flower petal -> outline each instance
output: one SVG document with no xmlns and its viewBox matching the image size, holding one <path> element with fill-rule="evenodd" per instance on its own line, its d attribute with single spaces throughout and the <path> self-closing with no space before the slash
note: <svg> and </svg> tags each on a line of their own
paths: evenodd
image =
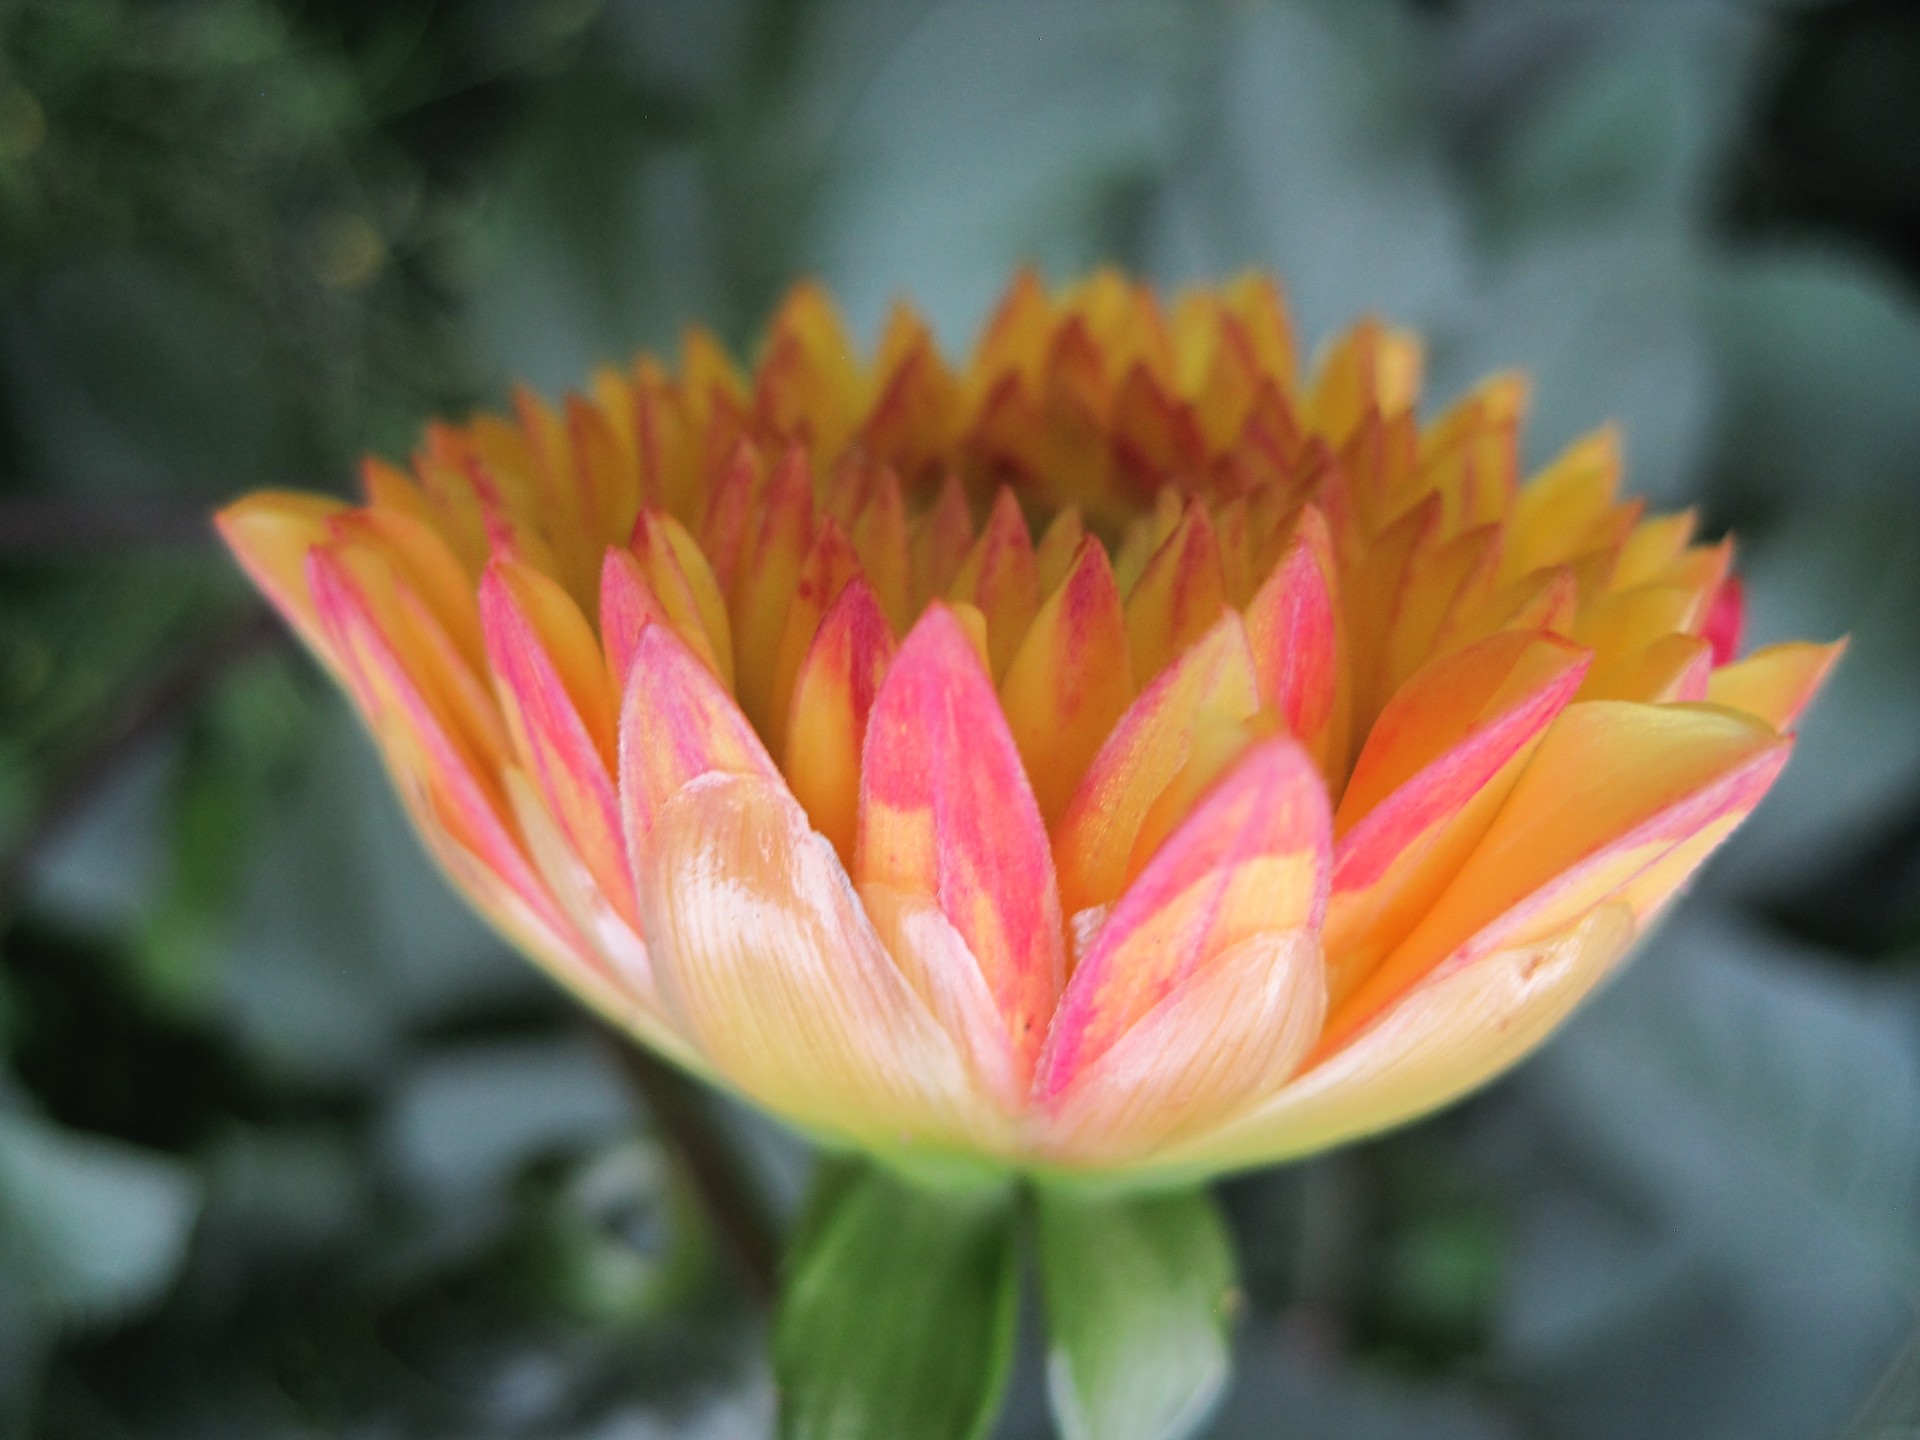
<svg viewBox="0 0 1920 1440">
<path fill-rule="evenodd" d="M 1133 682 L 1122 603 L 1104 547 L 1096 539 L 1081 539 L 1069 572 L 1047 599 L 1011 663 L 1001 687 L 1002 704 L 1044 819 L 1051 824 L 1061 816 L 1086 770 L 1131 700 Z"/>
<path fill-rule="evenodd" d="M 572 601 L 554 581 L 516 561 L 491 562 L 481 585 L 481 612 L 486 644 L 499 698 L 516 749 L 559 825 L 610 901 L 631 923 L 638 924 L 630 873 L 610 769 L 613 728 L 611 701 L 600 647 Z"/>
<path fill-rule="evenodd" d="M 1333 894 L 1324 941 L 1334 1002 L 1344 1000 L 1419 920 L 1491 825 L 1533 747 L 1573 697 L 1589 662 L 1586 651 L 1553 635 L 1503 631 L 1426 667 L 1388 704 L 1370 736 L 1338 811 Z"/>
<path fill-rule="evenodd" d="M 869 716 L 863 765 L 856 875 L 862 886 L 877 885 L 931 902 L 949 921 L 975 959 L 997 1006 L 1018 1077 L 1029 1075 L 1062 983 L 1064 938 L 1053 863 L 1045 829 L 992 684 L 970 639 L 947 606 L 933 606 L 908 635 L 887 674 Z"/>
<path fill-rule="evenodd" d="M 1710 702 L 1750 714 L 1783 732 L 1791 728 L 1818 691 L 1847 646 L 1845 641 L 1829 644 L 1791 642 L 1762 649 L 1743 659 L 1720 667 L 1709 677 L 1707 695 Z"/>
<path fill-rule="evenodd" d="M 986 618 L 992 670 L 996 677 L 1005 674 L 1040 605 L 1040 595 L 1036 559 L 1027 522 L 1011 490 L 1004 486 L 999 490 L 986 524 L 948 587 L 949 599 L 974 605 Z"/>
<path fill-rule="evenodd" d="M 821 622 L 796 677 L 787 732 L 784 771 L 815 828 L 832 842 L 843 863 L 851 864 L 857 839 L 862 752 L 872 703 L 896 648 L 892 633 L 872 588 L 862 578 L 847 583 Z"/>
<path fill-rule="evenodd" d="M 1305 751 L 1287 737 L 1257 743 L 1195 808 L 1116 903 L 1078 961 L 1050 1029 L 1035 1080 L 1036 1099 L 1049 1105 L 1149 1012 L 1211 965 L 1219 955 L 1255 935 L 1317 929 L 1324 913 L 1330 869 L 1331 825 L 1324 783 Z"/>
<path fill-rule="evenodd" d="M 329 498 L 296 493 L 268 491 L 249 495 L 220 511 L 214 519 L 220 535 L 254 583 L 315 653 L 332 664 L 309 589 L 305 567 L 309 552 L 329 538 L 331 520 L 350 512 L 345 503 Z"/>
<path fill-rule="evenodd" d="M 1326 522 L 1316 508 L 1307 507 L 1286 553 L 1245 609 L 1245 623 L 1260 684 L 1261 701 L 1278 712 L 1289 730 L 1327 774 L 1346 767 L 1351 698 L 1341 640 L 1339 608 L 1333 589 L 1335 568 Z"/>
<path fill-rule="evenodd" d="M 494 767 L 478 757 L 460 727 L 450 721 L 442 702 L 422 688 L 428 674 L 403 662 L 391 634 L 391 623 L 380 618 L 361 583 L 336 556 L 323 549 L 310 555 L 308 569 L 318 624 L 368 727 L 379 744 L 395 786 L 429 848 L 478 910 L 576 989 L 610 992 L 617 988 L 609 976 L 596 973 L 598 959 L 543 884 L 510 821 Z"/>
<path fill-rule="evenodd" d="M 776 768 L 744 714 L 707 667 L 695 657 L 668 627 L 650 624 L 639 636 L 619 720 L 619 806 L 623 831 L 637 871 L 644 869 L 644 854 L 654 844 L 653 829 L 660 808 L 668 798 L 696 778 L 712 773 L 754 776 L 782 785 Z"/>
<path fill-rule="evenodd" d="M 1603 904 L 1565 933 L 1499 947 L 1434 977 L 1410 993 L 1372 1028 L 1330 1058 L 1291 1079 L 1261 1103 L 1215 1130 L 1174 1145 L 1152 1157 L 1157 1168 L 1208 1173 L 1231 1167 L 1271 1163 L 1371 1134 L 1442 1107 L 1518 1062 L 1545 1039 L 1625 954 L 1637 935 L 1630 910 L 1625 904 Z"/>
<path fill-rule="evenodd" d="M 1206 969 L 1169 993 L 1077 1076 L 1053 1103 L 1033 1142 L 1047 1159 L 1066 1168 L 1115 1167 L 1154 1159 L 1161 1148 L 1217 1127 L 1219 1120 L 1283 1086 L 1312 1044 L 1326 1013 L 1324 973 L 1316 940 L 1310 929 L 1255 933 L 1216 956 Z"/>
<path fill-rule="evenodd" d="M 710 773 L 672 793 L 658 808 L 641 881 L 646 927 L 661 988 L 681 1030 L 728 1082 L 765 1108 L 817 1133 L 885 1148 L 920 1145 L 991 1150 L 1005 1146 L 1003 1125 L 974 1089 L 954 1045 L 888 957 L 862 911 L 829 844 L 775 779 Z"/>
<path fill-rule="evenodd" d="M 1197 643 L 1154 680 L 1125 713 L 1095 758 L 1053 833 L 1063 907 L 1069 916 L 1116 900 L 1126 883 L 1136 838 L 1155 801 L 1188 762 L 1195 725 L 1203 712 L 1213 711 L 1231 720 L 1245 720 L 1259 710 L 1258 682 L 1252 653 L 1240 617 L 1229 612 Z"/>
<path fill-rule="evenodd" d="M 1155 676 L 1213 627 L 1224 605 L 1225 582 L 1218 540 L 1205 505 L 1189 503 L 1176 528 L 1154 552 L 1126 600 L 1126 614 L 1130 653 L 1141 677 Z"/>
<path fill-rule="evenodd" d="M 1789 743 L 1751 718 L 1710 706 L 1583 702 L 1568 707 L 1549 731 L 1483 840 L 1416 929 L 1331 1017 L 1319 1053 L 1336 1051 L 1443 963 L 1457 964 L 1499 946 L 1522 946 L 1565 931 L 1602 902 L 1628 897 L 1638 923 L 1754 808 L 1785 762 Z"/>
</svg>

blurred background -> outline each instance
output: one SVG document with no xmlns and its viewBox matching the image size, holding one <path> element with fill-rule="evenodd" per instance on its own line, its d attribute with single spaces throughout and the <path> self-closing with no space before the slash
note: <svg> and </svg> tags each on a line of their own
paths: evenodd
<svg viewBox="0 0 1920 1440">
<path fill-rule="evenodd" d="M 891 297 L 909 295 L 962 347 L 1017 261 L 1061 279 L 1113 259 L 1167 282 L 1276 269 L 1309 342 L 1368 309 L 1425 330 L 1440 399 L 1489 369 L 1523 364 L 1537 380 L 1530 458 L 1611 417 L 1623 423 L 1632 487 L 1740 535 L 1754 640 L 1854 636 L 1783 782 L 1636 967 L 1524 1069 L 1471 1103 L 1400 1135 L 1226 1186 L 1247 1272 L 1239 1375 L 1210 1433 L 1222 1440 L 1848 1440 L 1915 1435 L 1920 1389 L 1920 1027 L 1920 9 L 1909 1 L 1313 0 L 1266 4 L 1108 0 L 0 0 L 0 1434 L 42 1437 L 532 1437 L 597 1440 L 764 1436 L 771 1411 L 756 1300 L 630 1076 L 579 1014 L 460 910 L 417 852 L 345 708 L 261 613 L 209 536 L 207 510 L 264 483 L 345 490 L 359 453 L 404 454 L 425 416 L 499 401 L 515 376 L 554 393 L 701 318 L 745 346 L 788 279 L 820 274 L 870 336 Z M 710 1113 L 777 1218 L 805 1185 L 806 1154 L 748 1116 Z M 1043 1379 L 1028 1345 L 1002 1435 L 1045 1436 Z"/>
</svg>

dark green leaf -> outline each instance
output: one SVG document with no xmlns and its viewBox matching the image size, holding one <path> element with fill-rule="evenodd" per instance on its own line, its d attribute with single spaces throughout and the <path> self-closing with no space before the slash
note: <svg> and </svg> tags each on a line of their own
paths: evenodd
<svg viewBox="0 0 1920 1440">
<path fill-rule="evenodd" d="M 774 1360 L 781 1400 L 780 1435 L 787 1440 L 898 1440 L 968 1440 L 986 1433 L 998 1408 L 1011 1357 L 1018 1293 L 1010 1192 L 1002 1188 L 951 1193 L 918 1189 L 875 1167 L 853 1176 L 831 1175 L 832 1195 L 810 1218 L 791 1261 L 776 1321 Z"/>
<path fill-rule="evenodd" d="M 1231 1244 L 1211 1196 L 1204 1192 L 1111 1198 L 1042 1190 L 1038 1204 L 1040 1257 L 1049 1321 L 1049 1377 L 1055 1411 L 1067 1440 L 1174 1440 L 1193 1433 L 1218 1400 L 1229 1371 L 1229 1330 L 1237 1299 Z"/>
</svg>

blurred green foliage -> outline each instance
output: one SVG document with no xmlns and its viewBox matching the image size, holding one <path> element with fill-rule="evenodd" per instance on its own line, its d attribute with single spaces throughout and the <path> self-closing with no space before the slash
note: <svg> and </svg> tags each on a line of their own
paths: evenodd
<svg viewBox="0 0 1920 1440">
<path fill-rule="evenodd" d="M 221 497 L 266 483 L 345 488 L 361 452 L 404 453 L 423 418 L 498 398 L 514 376 L 555 391 L 698 317 L 744 345 L 788 278 L 820 273 L 865 334 L 903 293 L 962 345 L 1015 262 L 1061 275 L 1112 258 L 1171 282 L 1262 264 L 1283 275 L 1309 338 L 1371 308 L 1427 331 L 1437 394 L 1511 364 L 1536 376 L 1532 458 L 1611 416 L 1622 421 L 1634 487 L 1740 532 L 1756 639 L 1851 632 L 1855 644 L 1778 791 L 1632 973 L 1508 1083 L 1416 1130 L 1224 1187 L 1247 1277 L 1236 1376 L 1212 1434 L 1309 1440 L 1798 1440 L 1902 1433 L 1920 1414 L 1915 1352 L 1895 1365 L 1920 1284 L 1920 583 L 1909 553 L 1920 515 L 1920 25 L 1906 0 L 1245 0 L 604 0 L 0 0 L 0 1319 L 0 1436 L 751 1437 L 769 1425 L 762 1333 L 690 1192 L 601 1038 L 456 905 L 416 851 L 352 722 L 213 551 L 202 516 Z M 715 1111 L 788 1213 L 806 1157 L 749 1116 Z M 1045 1435 L 1044 1361 L 1024 1336 L 1002 1435 Z"/>
</svg>

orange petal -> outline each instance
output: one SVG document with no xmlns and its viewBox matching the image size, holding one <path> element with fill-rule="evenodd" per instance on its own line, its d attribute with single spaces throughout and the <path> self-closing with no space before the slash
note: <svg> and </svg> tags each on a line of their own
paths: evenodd
<svg viewBox="0 0 1920 1440">
<path fill-rule="evenodd" d="M 974 530 L 966 496 L 957 476 L 950 471 L 945 478 L 933 506 L 913 523 L 910 547 L 910 604 L 915 613 L 937 597 L 946 593 L 959 567 L 974 543 Z"/>
<path fill-rule="evenodd" d="M 1177 527 L 1153 555 L 1127 599 L 1126 614 L 1131 655 L 1141 677 L 1156 675 L 1214 625 L 1224 608 L 1225 585 L 1218 542 L 1205 505 L 1196 502 L 1188 506 Z"/>
<path fill-rule="evenodd" d="M 710 565 L 722 594 L 732 595 L 760 486 L 761 461 L 758 452 L 744 441 L 737 446 L 712 481 L 699 528 L 698 547 Z"/>
<path fill-rule="evenodd" d="M 1325 520 L 1311 506 L 1303 513 L 1293 542 L 1246 609 L 1245 623 L 1259 680 L 1261 700 L 1279 714 L 1289 730 L 1326 773 L 1345 769 L 1350 700 L 1341 648 L 1340 615 L 1333 589 L 1334 564 Z"/>
<path fill-rule="evenodd" d="M 892 632 L 871 587 L 861 578 L 846 584 L 818 627 L 794 683 L 783 770 L 817 831 L 829 838 L 844 862 L 851 865 L 856 843 L 862 755 L 869 711 L 895 649 Z"/>
<path fill-rule="evenodd" d="M 974 605 L 986 618 L 992 671 L 996 677 L 1004 676 L 1040 605 L 1036 559 L 1026 520 L 1010 488 L 1001 487 L 984 529 L 948 586 L 949 599 Z"/>
<path fill-rule="evenodd" d="M 869 719 L 863 764 L 856 879 L 930 901 L 952 926 L 978 965 L 1003 1025 L 1016 1076 L 1025 1084 L 1062 984 L 1063 934 L 1053 863 L 1042 821 L 1000 706 L 972 645 L 950 610 L 935 605 L 905 638 L 875 700 Z"/>
<path fill-rule="evenodd" d="M 1503 538 L 1500 525 L 1488 523 L 1464 531 L 1443 542 L 1437 530 L 1425 532 L 1414 547 L 1394 599 L 1382 645 L 1380 678 L 1388 695 L 1440 651 L 1440 638 L 1456 618 L 1479 609 L 1494 591 Z"/>
<path fill-rule="evenodd" d="M 770 695 L 773 720 L 763 729 L 771 752 L 786 753 L 786 734 L 797 678 L 824 617 L 845 586 L 860 575 L 858 556 L 838 521 L 828 515 L 818 527 L 814 543 L 804 563 L 789 603 L 777 655 Z"/>
<path fill-rule="evenodd" d="M 1707 698 L 1714 703 L 1753 715 L 1781 732 L 1789 730 L 1812 700 L 1847 646 L 1845 640 L 1831 644 L 1792 642 L 1761 649 L 1746 658 L 1714 670 L 1708 682 Z"/>
<path fill-rule="evenodd" d="M 513 561 L 496 561 L 489 565 L 480 590 L 481 617 L 496 688 L 514 745 L 571 846 L 614 907 L 636 925 L 637 914 L 617 804 L 610 775 L 613 746 L 612 704 L 599 644 L 567 594 L 549 578 Z"/>
<path fill-rule="evenodd" d="M 1086 770 L 1132 698 L 1132 676 L 1122 604 L 1105 551 L 1097 539 L 1082 538 L 1072 568 L 1046 601 L 1013 659 L 1001 687 L 1002 704 L 1044 819 L 1050 824 L 1060 817 Z"/>
<path fill-rule="evenodd" d="M 1429 665 L 1390 702 L 1369 738 L 1338 811 L 1334 890 L 1325 936 L 1330 992 L 1338 1005 L 1415 925 L 1487 831 L 1535 744 L 1574 696 L 1589 663 L 1586 651 L 1551 635 L 1503 632 Z"/>
<path fill-rule="evenodd" d="M 629 548 L 639 563 L 649 587 L 678 635 L 712 668 L 723 684 L 731 688 L 734 680 L 734 653 L 731 627 L 720 586 L 692 534 L 673 517 L 661 511 L 647 511 L 635 521 Z"/>
<path fill-rule="evenodd" d="M 911 549 L 905 506 L 898 481 L 891 470 L 881 470 L 871 493 L 851 519 L 848 532 L 861 562 L 861 566 L 891 624 L 899 631 L 909 625 L 914 613 Z"/>
<path fill-rule="evenodd" d="M 350 511 L 344 503 L 328 498 L 297 493 L 268 491 L 251 494 L 221 510 L 214 519 L 220 534 L 248 576 L 316 654 L 326 657 L 328 653 L 309 590 L 305 568 L 310 551 L 330 537 L 330 521 Z"/>
<path fill-rule="evenodd" d="M 1260 373 L 1290 390 L 1297 384 L 1295 345 L 1291 323 L 1280 289 L 1268 275 L 1250 271 L 1229 283 L 1221 294 L 1222 303 L 1235 321 Z"/>
<path fill-rule="evenodd" d="M 1324 783 L 1310 760 L 1293 741 L 1281 736 L 1255 745 L 1200 803 L 1115 904 L 1079 959 L 1053 1022 L 1035 1080 L 1037 1099 L 1050 1104 L 1145 1015 L 1229 949 L 1258 934 L 1317 928 L 1325 908 L 1330 867 L 1331 825 Z"/>
<path fill-rule="evenodd" d="M 377 549 L 395 568 L 413 594 L 430 609 L 461 655 L 477 672 L 484 669 L 484 650 L 479 629 L 475 582 L 436 529 L 409 513 L 368 507 L 335 515 L 329 527 L 334 537 Z"/>
<path fill-rule="evenodd" d="M 1639 924 L 1756 805 L 1785 762 L 1789 742 L 1746 716 L 1712 707 L 1600 701 L 1570 705 L 1549 730 L 1484 839 L 1417 928 L 1330 1019 L 1321 1054 L 1338 1049 L 1440 965 L 1504 946 L 1520 946 L 1563 932 L 1609 899 L 1626 899 Z M 1674 855 L 1684 858 L 1684 868 L 1665 864 Z"/>
<path fill-rule="evenodd" d="M 1077 562 L 1081 543 L 1086 533 L 1083 518 L 1077 507 L 1069 506 L 1056 515 L 1049 524 L 1035 550 L 1035 567 L 1040 595 L 1051 595 L 1059 586 Z"/>
<path fill-rule="evenodd" d="M 1501 580 L 1507 583 L 1529 572 L 1564 563 L 1590 548 L 1596 533 L 1613 508 L 1618 489 L 1621 464 L 1619 433 L 1610 425 L 1575 442 L 1519 491 L 1507 527 L 1507 544 L 1502 559 Z"/>
<path fill-rule="evenodd" d="M 312 555 L 308 568 L 320 626 L 330 650 L 338 656 L 344 681 L 382 749 L 402 797 L 425 833 L 442 830 L 492 878 L 490 884 L 505 887 L 551 939 L 544 954 L 577 953 L 583 948 L 535 874 L 505 818 L 505 803 L 495 777 L 438 701 L 421 688 L 421 673 L 403 661 L 363 587 L 337 557 L 323 550 Z M 499 906 L 482 906 L 491 916 Z"/>
<path fill-rule="evenodd" d="M 1696 514 L 1691 510 L 1672 514 L 1656 516 L 1637 525 L 1622 543 L 1613 579 L 1616 588 L 1626 588 L 1647 583 L 1657 578 L 1687 548 L 1697 524 Z"/>
<path fill-rule="evenodd" d="M 1711 646 L 1705 639 L 1683 634 L 1664 635 L 1637 652 L 1613 655 L 1595 663 L 1581 686 L 1579 700 L 1610 699 L 1649 702 L 1696 702 L 1708 699 L 1708 685 L 1713 666 Z"/>
<path fill-rule="evenodd" d="M 1059 864 L 1062 901 L 1068 916 L 1115 901 L 1125 886 L 1137 836 L 1153 804 L 1188 762 L 1195 726 L 1203 712 L 1214 711 L 1231 720 L 1245 720 L 1259 710 L 1256 670 L 1246 633 L 1237 615 L 1228 613 L 1135 700 L 1099 751 L 1054 831 L 1054 848 Z"/>
<path fill-rule="evenodd" d="M 813 484 L 805 450 L 792 448 L 770 474 L 731 588 L 729 614 L 737 656 L 736 690 L 741 708 L 762 730 L 773 730 L 775 713 L 786 699 L 774 693 L 780 644 L 803 566 L 813 543 Z"/>
</svg>

